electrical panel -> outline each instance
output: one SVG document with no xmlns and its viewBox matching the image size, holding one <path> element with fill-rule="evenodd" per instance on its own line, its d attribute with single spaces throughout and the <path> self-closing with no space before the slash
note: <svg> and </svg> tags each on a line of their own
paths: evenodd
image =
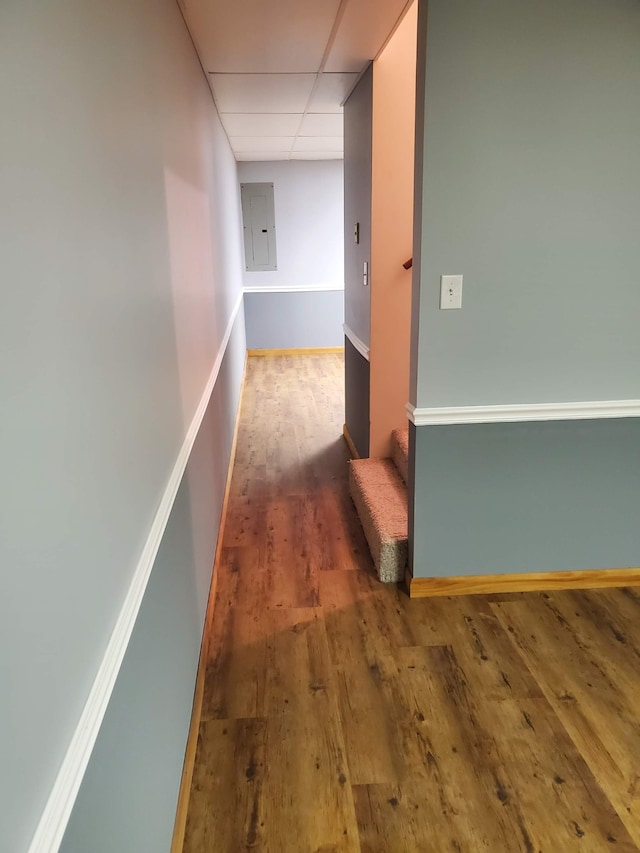
<svg viewBox="0 0 640 853">
<path fill-rule="evenodd" d="M 243 221 L 245 259 L 245 267 L 247 271 L 272 271 L 277 270 L 274 202 L 274 183 L 241 183 L 241 197 Z"/>
</svg>

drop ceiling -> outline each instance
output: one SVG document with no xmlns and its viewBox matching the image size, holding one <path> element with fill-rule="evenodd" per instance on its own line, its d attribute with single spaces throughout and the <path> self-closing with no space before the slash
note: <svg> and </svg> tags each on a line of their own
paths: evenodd
<svg viewBox="0 0 640 853">
<path fill-rule="evenodd" d="M 343 155 L 343 102 L 370 61 L 378 55 L 411 3 L 406 0 L 180 0 L 185 18 L 207 76 L 226 132 L 237 160 L 270 160 L 341 159 Z"/>
</svg>

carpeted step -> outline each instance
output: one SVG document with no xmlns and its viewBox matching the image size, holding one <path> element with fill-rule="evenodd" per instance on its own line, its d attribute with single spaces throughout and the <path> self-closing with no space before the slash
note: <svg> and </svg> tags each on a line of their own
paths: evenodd
<svg viewBox="0 0 640 853">
<path fill-rule="evenodd" d="M 402 429 L 394 429 L 391 434 L 391 450 L 393 460 L 405 484 L 408 484 L 408 428 Z"/>
<path fill-rule="evenodd" d="M 379 578 L 382 582 L 397 582 L 404 579 L 408 560 L 408 516 L 406 488 L 392 459 L 362 459 L 351 461 L 349 479 L 350 493 L 359 515 L 374 561 Z"/>
</svg>

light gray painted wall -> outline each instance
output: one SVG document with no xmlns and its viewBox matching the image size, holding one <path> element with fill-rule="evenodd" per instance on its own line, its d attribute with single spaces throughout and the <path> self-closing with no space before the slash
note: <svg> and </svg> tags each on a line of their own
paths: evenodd
<svg viewBox="0 0 640 853">
<path fill-rule="evenodd" d="M 345 336 L 344 340 L 345 354 L 345 422 L 348 432 L 360 458 L 368 458 L 370 451 L 370 364 L 353 345 L 349 339 Z"/>
<path fill-rule="evenodd" d="M 47 4 L 3 4 L 0 13 L 0 198 L 0 384 L 3 412 L 0 422 L 0 600 L 2 604 L 0 651 L 3 697 L 0 707 L 0 849 L 19 853 L 27 848 L 79 718 L 144 545 L 163 492 L 216 357 L 231 311 L 242 290 L 239 199 L 236 165 L 175 1 L 115 0 L 110 5 L 53 0 Z M 216 439 L 216 452 L 223 461 L 229 441 L 228 425 Z M 219 405 L 233 408 L 230 393 Z"/>
<path fill-rule="evenodd" d="M 326 161 L 297 161 L 243 162 L 238 164 L 239 182 L 273 182 L 274 192 L 277 256 L 277 270 L 268 272 L 251 272 L 244 270 L 244 286 L 249 287 L 296 287 L 319 286 L 344 287 L 343 228 L 343 164 L 341 160 Z"/>
<path fill-rule="evenodd" d="M 306 348 L 313 347 L 334 347 L 343 345 L 343 326 L 344 292 L 340 291 L 331 291 L 282 293 L 272 292 L 261 293 L 257 292 L 246 293 L 244 298 L 247 344 L 248 349 Z"/>
<path fill-rule="evenodd" d="M 371 261 L 372 135 L 372 116 L 373 72 L 371 64 L 344 105 L 345 196 L 344 227 L 345 279 L 345 322 L 367 347 L 370 343 L 370 288 L 363 286 L 363 263 Z M 360 222 L 360 243 L 355 245 L 353 231 L 356 222 Z"/>
<path fill-rule="evenodd" d="M 640 4 L 632 0 L 485 0 L 431 0 L 420 26 L 427 39 L 425 122 L 417 154 L 423 154 L 424 177 L 415 196 L 423 202 L 418 340 L 414 338 L 414 403 L 430 406 L 640 398 L 640 336 L 636 330 L 640 306 L 640 174 L 637 143 L 640 135 Z M 439 312 L 439 276 L 450 273 L 464 275 L 463 309 Z"/>
<path fill-rule="evenodd" d="M 370 342 L 370 286 L 363 286 L 363 262 L 369 263 L 369 279 L 371 271 L 372 128 L 373 67 L 371 64 L 344 105 L 345 161 L 345 205 L 344 228 L 345 282 L 345 323 L 367 347 Z M 345 337 L 345 424 L 360 456 L 369 456 L 370 402 L 370 376 L 369 363 Z M 354 224 L 359 221 L 359 244 L 354 243 Z"/>
<path fill-rule="evenodd" d="M 415 577 L 624 568 L 640 566 L 640 539 L 638 535 L 638 497 L 640 490 L 640 419 L 419 427 L 415 431 L 415 509 L 412 566 Z"/>
<path fill-rule="evenodd" d="M 160 853 L 169 851 L 192 706 L 200 644 L 223 496 L 244 356 L 244 339 L 240 314 L 204 421 L 180 487 L 129 647 L 61 848 L 61 853 Z"/>
<path fill-rule="evenodd" d="M 640 213 L 640 179 L 636 141 L 640 135 L 640 6 L 630 0 L 541 0 L 486 0 L 434 0 L 421 5 L 416 190 L 419 253 L 414 283 L 412 358 L 412 397 L 419 407 L 625 399 L 638 399 L 640 346 L 636 318 L 640 308 L 640 245 L 636 234 Z M 412 565 L 416 576 L 598 569 L 640 565 L 636 507 L 640 484 L 640 421 L 617 420 L 420 427 L 410 432 Z M 463 308 L 459 311 L 439 311 L 439 276 L 464 274 Z"/>
<path fill-rule="evenodd" d="M 343 161 L 298 161 L 244 162 L 238 164 L 240 182 L 272 182 L 274 186 L 278 270 L 269 272 L 251 272 L 244 269 L 244 287 L 264 289 L 265 293 L 245 293 L 245 310 L 248 348 L 254 349 L 341 346 L 344 314 L 343 191 Z M 269 288 L 288 290 L 316 288 L 307 292 L 270 292 Z"/>
</svg>

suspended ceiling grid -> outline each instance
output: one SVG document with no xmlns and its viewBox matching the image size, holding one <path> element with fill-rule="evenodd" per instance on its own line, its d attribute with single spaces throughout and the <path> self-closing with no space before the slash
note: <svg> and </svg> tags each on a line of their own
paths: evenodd
<svg viewBox="0 0 640 853">
<path fill-rule="evenodd" d="M 343 102 L 370 61 L 376 57 L 401 19 L 411 0 L 199 0 L 180 0 L 183 12 L 207 76 L 226 132 L 237 160 L 308 160 L 341 159 L 343 155 Z"/>
</svg>

